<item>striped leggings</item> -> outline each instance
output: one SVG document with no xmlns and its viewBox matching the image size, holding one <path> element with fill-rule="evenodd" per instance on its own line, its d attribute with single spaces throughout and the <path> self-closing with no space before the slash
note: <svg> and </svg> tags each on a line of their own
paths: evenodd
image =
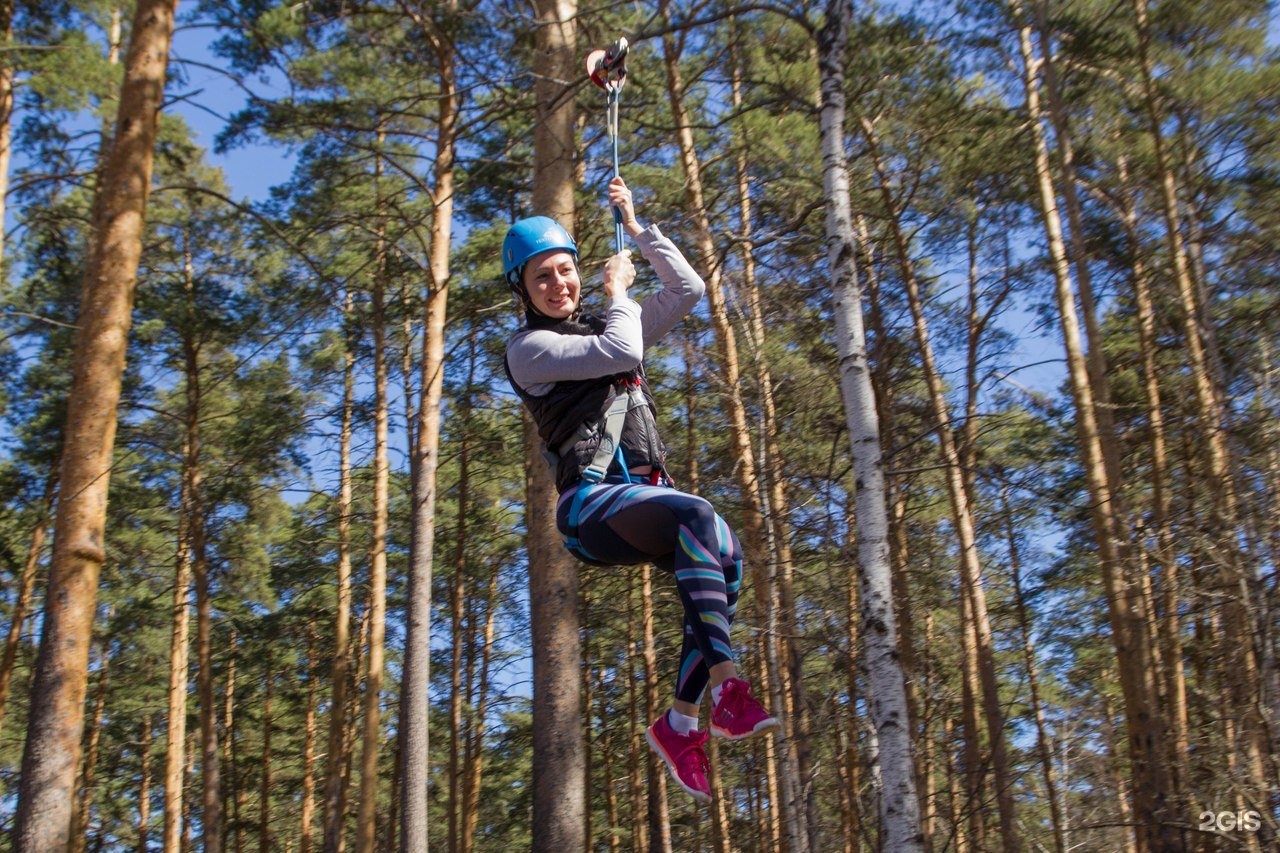
<svg viewBox="0 0 1280 853">
<path fill-rule="evenodd" d="M 569 489 L 559 497 L 556 523 L 572 553 L 593 563 L 627 565 L 650 562 L 673 573 L 685 614 L 680 664 L 676 684 L 676 699 L 698 705 L 709 679 L 709 666 L 733 660 L 729 636 L 742 580 L 741 546 L 730 528 L 705 499 L 665 486 L 625 483 L 610 478 L 599 484 Z M 585 488 L 576 520 L 572 517 L 575 492 Z"/>
</svg>

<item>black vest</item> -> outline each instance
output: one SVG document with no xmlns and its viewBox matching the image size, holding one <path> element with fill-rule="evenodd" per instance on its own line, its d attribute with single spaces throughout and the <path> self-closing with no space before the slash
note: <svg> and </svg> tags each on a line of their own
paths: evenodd
<svg viewBox="0 0 1280 853">
<path fill-rule="evenodd" d="M 638 379 L 647 405 L 629 410 L 624 422 L 620 443 L 628 467 L 651 466 L 664 467 L 665 449 L 659 436 L 656 421 L 656 405 L 642 365 L 630 372 L 597 378 L 557 382 L 547 394 L 533 396 L 515 382 L 505 357 L 504 364 L 509 382 L 532 416 L 543 444 L 554 454 L 584 424 L 597 425 L 590 435 L 577 441 L 571 451 L 558 458 L 555 468 L 555 478 L 558 491 L 562 492 L 578 483 L 583 469 L 591 462 L 600 441 L 599 423 L 618 392 L 625 393 L 625 382 Z M 601 334 L 605 324 L 602 318 L 588 316 L 551 323 L 531 314 L 530 326 L 550 329 L 561 334 Z M 616 458 L 610 466 L 611 471 L 619 470 Z"/>
</svg>

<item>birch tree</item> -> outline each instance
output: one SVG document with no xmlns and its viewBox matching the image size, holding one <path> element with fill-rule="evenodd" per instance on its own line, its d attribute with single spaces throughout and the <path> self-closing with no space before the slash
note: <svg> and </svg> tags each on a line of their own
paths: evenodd
<svg viewBox="0 0 1280 853">
<path fill-rule="evenodd" d="M 888 549 L 888 528 L 883 465 L 875 401 L 871 386 L 855 253 L 856 249 L 845 141 L 845 82 L 846 54 L 852 7 L 848 0 L 827 0 L 824 23 L 818 34 L 818 62 L 821 85 L 821 129 L 826 240 L 840 369 L 840 385 L 850 437 L 856 489 L 855 503 L 862 637 L 870 687 L 870 708 L 879 743 L 879 766 L 883 784 L 880 812 L 884 849 L 907 852 L 924 850 L 924 838 L 921 830 L 903 672 L 899 661 Z"/>
</svg>

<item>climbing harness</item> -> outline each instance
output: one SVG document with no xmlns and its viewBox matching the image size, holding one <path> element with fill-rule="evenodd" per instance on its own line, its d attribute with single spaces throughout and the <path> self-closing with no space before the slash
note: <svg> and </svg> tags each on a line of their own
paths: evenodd
<svg viewBox="0 0 1280 853">
<path fill-rule="evenodd" d="M 619 93 L 626 80 L 626 60 L 629 48 L 626 37 L 621 37 L 606 49 L 592 51 L 588 56 L 586 62 L 587 73 L 592 81 L 607 93 L 607 130 L 611 140 L 614 178 L 620 176 L 619 157 Z M 625 234 L 622 223 L 621 212 L 615 205 L 613 211 L 615 223 L 615 252 L 623 251 Z"/>
<path fill-rule="evenodd" d="M 600 432 L 600 441 L 590 463 L 583 469 L 580 482 L 575 488 L 567 522 L 568 528 L 564 546 L 585 561 L 598 562 L 581 545 L 578 534 L 582 508 L 589 493 L 603 482 L 612 462 L 616 459 L 626 483 L 633 483 L 621 445 L 622 430 L 628 411 L 647 405 L 638 376 L 624 379 L 626 393 L 620 388 L 598 424 L 584 424 L 557 449 L 561 457 L 570 454 L 579 440 Z"/>
</svg>

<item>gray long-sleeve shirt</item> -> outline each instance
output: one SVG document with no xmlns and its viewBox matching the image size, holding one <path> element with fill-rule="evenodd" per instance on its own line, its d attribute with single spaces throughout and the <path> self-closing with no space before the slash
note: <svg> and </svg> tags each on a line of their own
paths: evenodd
<svg viewBox="0 0 1280 853">
<path fill-rule="evenodd" d="M 610 298 L 605 316 L 605 329 L 601 335 L 563 335 L 549 329 L 522 329 L 508 341 L 507 360 L 513 378 L 529 395 L 540 396 L 549 393 L 556 382 L 588 379 L 630 371 L 641 362 L 645 351 L 669 332 L 699 301 L 705 290 L 705 283 L 672 242 L 661 233 L 657 225 L 651 225 L 634 238 L 642 255 L 649 261 L 664 287 L 638 303 L 626 296 Z"/>
</svg>

